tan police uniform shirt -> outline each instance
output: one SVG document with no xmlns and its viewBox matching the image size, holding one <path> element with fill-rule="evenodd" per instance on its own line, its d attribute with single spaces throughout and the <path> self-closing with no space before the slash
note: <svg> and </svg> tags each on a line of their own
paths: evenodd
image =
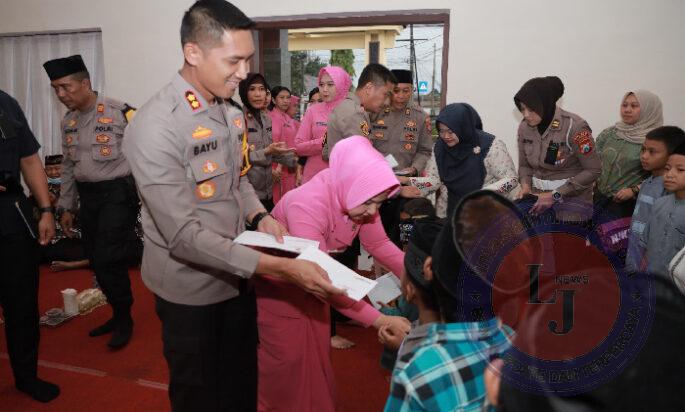
<svg viewBox="0 0 685 412">
<path fill-rule="evenodd" d="M 171 82 L 148 101 L 138 112 L 125 133 L 124 152 L 129 160 L 142 200 L 142 216 L 145 241 L 142 268 L 142 276 L 145 284 L 153 293 L 170 302 L 189 305 L 208 305 L 229 299 L 238 295 L 238 282 L 240 278 L 249 278 L 255 271 L 261 253 L 244 246 L 233 243 L 232 239 L 245 230 L 246 216 L 263 208 L 246 176 L 241 176 L 242 158 L 242 138 L 245 126 L 243 112 L 226 100 L 210 106 L 190 84 L 177 73 Z"/>
<path fill-rule="evenodd" d="M 265 149 L 273 142 L 272 137 L 272 123 L 271 118 L 267 112 L 260 112 L 262 125 L 248 111 L 245 115 L 248 129 L 248 136 L 249 158 L 252 166 L 249 170 L 247 176 L 255 191 L 260 199 L 271 199 L 273 196 L 272 162 L 280 163 L 288 167 L 295 167 L 296 163 L 295 155 L 291 154 L 271 156 L 264 153 Z"/>
<path fill-rule="evenodd" d="M 543 184 L 551 185 L 560 184 L 556 190 L 562 194 L 563 204 L 554 206 L 560 219 L 579 220 L 571 211 L 575 205 L 584 204 L 588 208 L 580 218 L 588 219 L 592 212 L 592 186 L 601 173 L 601 163 L 590 128 L 586 121 L 577 115 L 557 107 L 553 119 L 545 133 L 541 136 L 536 127 L 529 126 L 525 121 L 521 122 L 518 132 L 519 162 L 519 173 L 520 181 L 531 186 L 533 194 L 553 190 L 547 187 L 547 191 L 533 184 L 534 178 L 541 180 Z M 550 142 L 556 143 L 559 147 L 553 164 L 544 162 Z M 563 207 L 565 203 L 571 202 L 571 206 Z M 558 182 L 566 179 L 565 183 Z"/>
<path fill-rule="evenodd" d="M 128 123 L 126 114 L 133 109 L 124 103 L 98 94 L 95 105 L 87 112 L 81 112 L 74 110 L 67 112 L 61 124 L 63 157 L 61 194 L 57 206 L 71 211 L 77 208 L 77 190 L 75 182 L 97 182 L 111 180 L 131 174 L 131 169 L 121 149 L 124 131 Z"/>
<path fill-rule="evenodd" d="M 399 165 L 395 168 L 399 170 L 413 166 L 419 174 L 423 171 L 432 152 L 433 142 L 431 131 L 430 117 L 425 114 L 421 108 L 414 105 L 410 105 L 401 110 L 394 110 L 388 107 L 383 110 L 373 119 L 370 136 L 373 146 L 385 156 L 392 155 Z"/>
<path fill-rule="evenodd" d="M 328 160 L 330 152 L 336 143 L 344 138 L 357 135 L 369 137 L 370 133 L 370 120 L 368 112 L 362 106 L 359 98 L 356 94 L 352 94 L 340 103 L 331 113 L 328 118 L 328 124 L 322 152 L 324 160 Z"/>
</svg>

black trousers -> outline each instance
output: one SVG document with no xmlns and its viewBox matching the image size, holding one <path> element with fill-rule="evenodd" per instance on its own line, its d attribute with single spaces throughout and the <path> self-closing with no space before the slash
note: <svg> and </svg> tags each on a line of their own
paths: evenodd
<svg viewBox="0 0 685 412">
<path fill-rule="evenodd" d="M 132 305 L 133 301 L 128 270 L 128 258 L 131 254 L 130 249 L 136 239 L 135 226 L 139 205 L 132 177 L 128 177 L 108 181 L 92 183 L 77 182 L 78 190 L 81 204 L 79 214 L 86 254 L 100 287 L 115 311 L 119 308 L 126 310 Z"/>
<path fill-rule="evenodd" d="M 192 306 L 172 303 L 156 296 L 156 312 L 162 323 L 162 337 L 165 357 L 170 371 L 169 396 L 173 411 L 257 411 L 257 339 L 256 300 L 254 291 L 249 291 L 236 298 L 210 305 Z"/>
<path fill-rule="evenodd" d="M 38 243 L 27 233 L 0 234 L 0 305 L 3 311 L 8 352 L 15 380 L 30 380 L 35 378 L 37 374 L 38 348 L 40 335 L 38 320 L 39 320 L 37 299 L 38 295 Z"/>
</svg>

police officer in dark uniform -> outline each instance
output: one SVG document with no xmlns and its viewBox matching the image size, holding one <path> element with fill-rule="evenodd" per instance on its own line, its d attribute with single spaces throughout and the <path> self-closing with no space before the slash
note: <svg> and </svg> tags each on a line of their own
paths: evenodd
<svg viewBox="0 0 685 412">
<path fill-rule="evenodd" d="M 90 331 L 90 336 L 98 336 L 114 332 L 107 345 L 114 349 L 125 346 L 131 337 L 133 325 L 131 310 L 133 300 L 128 272 L 128 257 L 132 254 L 130 250 L 136 239 L 135 227 L 139 203 L 130 167 L 121 150 L 124 130 L 133 112 L 131 107 L 119 101 L 103 96 L 92 90 L 88 71 L 80 55 L 47 61 L 44 66 L 58 99 L 69 109 L 62 122 L 62 147 L 63 151 L 61 195 L 58 202 L 58 208 L 63 209 L 60 220 L 61 226 L 66 233 L 70 233 L 78 197 L 80 201 L 79 216 L 87 256 L 95 273 L 96 279 L 113 310 L 113 317 L 104 324 Z"/>
<path fill-rule="evenodd" d="M 46 178 L 41 161 L 37 153 L 40 146 L 31 131 L 21 109 L 16 100 L 0 90 L 0 261 L 3 267 L 0 271 L 0 301 L 5 319 L 5 328 L 8 352 L 17 389 L 42 402 L 48 402 L 60 395 L 59 387 L 37 378 L 38 346 L 39 342 L 38 289 L 38 243 L 46 245 L 55 234 L 55 224 L 50 203 Z M 20 183 L 20 172 L 36 200 L 39 207 L 40 218 L 37 225 L 32 209 Z"/>
</svg>

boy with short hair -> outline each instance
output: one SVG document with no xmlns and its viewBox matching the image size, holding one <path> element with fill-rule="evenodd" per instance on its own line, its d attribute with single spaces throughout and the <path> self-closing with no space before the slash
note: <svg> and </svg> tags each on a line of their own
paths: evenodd
<svg viewBox="0 0 685 412">
<path fill-rule="evenodd" d="M 642 254 L 638 247 L 640 238 L 651 216 L 655 201 L 664 195 L 664 177 L 666 164 L 670 155 L 680 144 L 685 143 L 685 132 L 676 126 L 662 126 L 647 133 L 645 141 L 642 146 L 640 158 L 643 169 L 651 172 L 651 176 L 644 180 L 639 188 L 632 189 L 639 191 L 631 223 L 626 261 L 626 270 L 635 272 L 639 267 Z"/>
<path fill-rule="evenodd" d="M 386 346 L 381 358 L 381 366 L 392 371 L 397 360 L 411 353 L 416 346 L 426 337 L 430 325 L 440 321 L 439 307 L 429 281 L 424 278 L 423 267 L 426 259 L 430 254 L 436 239 L 441 230 L 443 225 L 441 220 L 429 217 L 415 221 L 406 249 L 404 262 L 405 271 L 400 278 L 402 294 L 398 300 L 398 307 L 395 312 L 391 312 L 384 308 L 380 311 L 385 314 L 392 314 L 406 317 L 413 322 L 412 327 L 408 335 L 398 335 L 392 334 L 390 329 L 384 326 L 379 329 L 378 334 L 380 342 Z"/>
<path fill-rule="evenodd" d="M 665 173 L 663 177 L 663 187 L 671 193 L 656 200 L 649 220 L 640 239 L 640 245 L 645 248 L 646 268 L 649 273 L 664 277 L 668 277 L 668 266 L 675 254 L 685 246 L 685 143 L 681 143 L 669 157 L 665 167 Z"/>
<path fill-rule="evenodd" d="M 428 411 L 481 410 L 486 402 L 483 375 L 489 361 L 501 355 L 510 345 L 508 340 L 495 317 L 486 318 L 485 314 L 476 320 L 461 313 L 461 277 L 462 258 L 454 242 L 454 223 L 446 222 L 435 240 L 431 255 L 420 259 L 424 280 L 429 282 L 439 308 L 440 321 L 429 326 L 424 339 L 409 352 L 399 356 L 393 373 L 389 396 L 384 411 Z M 410 254 L 409 250 L 405 258 L 405 265 Z"/>
</svg>

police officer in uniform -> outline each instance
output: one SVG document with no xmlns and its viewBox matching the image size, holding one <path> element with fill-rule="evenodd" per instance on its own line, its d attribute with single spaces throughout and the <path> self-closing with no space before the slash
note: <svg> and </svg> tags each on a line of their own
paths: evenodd
<svg viewBox="0 0 685 412">
<path fill-rule="evenodd" d="M 395 84 L 394 75 L 384 66 L 373 62 L 365 67 L 360 76 L 357 88 L 354 93 L 341 102 L 329 115 L 326 135 L 323 145 L 323 157 L 327 162 L 329 153 L 337 142 L 344 138 L 355 135 L 370 137 L 371 122 L 368 113 L 379 113 L 388 101 L 390 92 Z"/>
<path fill-rule="evenodd" d="M 601 164 L 589 126 L 586 121 L 577 115 L 557 107 L 556 102 L 563 95 L 564 85 L 558 77 L 551 76 L 542 78 L 534 78 L 525 83 L 514 98 L 515 104 L 523 115 L 518 131 L 519 163 L 519 175 L 522 188 L 521 197 L 532 194 L 537 196 L 537 201 L 530 212 L 538 215 L 553 206 L 557 219 L 569 222 L 586 222 L 592 217 L 592 186 L 601 173 Z"/>
<path fill-rule="evenodd" d="M 57 397 L 60 393 L 58 386 L 37 378 L 38 346 L 40 336 L 38 322 L 38 242 L 45 246 L 55 234 L 55 224 L 49 198 L 47 181 L 40 158 L 37 153 L 40 147 L 28 125 L 23 112 L 16 100 L 0 90 L 0 261 L 3 267 L 0 271 L 0 302 L 5 320 L 5 332 L 9 357 L 17 389 L 42 402 L 48 402 Z M 20 183 L 20 172 L 36 200 L 40 217 L 37 225 L 34 218 L 33 211 Z"/>
<path fill-rule="evenodd" d="M 397 81 L 390 96 L 390 104 L 379 113 L 372 117 L 372 124 L 370 137 L 374 147 L 385 156 L 392 155 L 397 162 L 397 174 L 404 176 L 418 176 L 424 169 L 431 154 L 433 145 L 431 120 L 420 107 L 411 102 L 413 92 L 412 73 L 408 70 L 391 70 Z M 391 240 L 400 246 L 399 225 L 399 215 L 405 202 L 402 192 L 398 198 L 388 200 L 381 205 L 380 213 L 385 230 Z"/>
<path fill-rule="evenodd" d="M 412 104 L 411 99 L 413 92 L 411 70 L 391 70 L 397 81 L 392 91 L 390 99 L 390 105 L 385 108 L 373 119 L 370 137 L 374 147 L 384 155 L 392 155 L 399 164 L 396 168 L 405 176 L 416 176 L 422 172 L 431 154 L 433 143 L 430 118 L 419 106 Z"/>
<path fill-rule="evenodd" d="M 60 222 L 65 233 L 71 233 L 74 215 L 80 202 L 78 212 L 87 256 L 95 273 L 96 279 L 113 310 L 113 317 L 104 324 L 90 331 L 89 336 L 98 336 L 113 332 L 108 344 L 112 349 L 120 348 L 127 344 L 132 334 L 133 322 L 131 316 L 132 297 L 127 258 L 130 254 L 127 248 L 134 244 L 136 219 L 139 203 L 129 165 L 121 149 L 124 130 L 134 111 L 131 107 L 119 101 L 103 96 L 92 90 L 88 71 L 80 55 L 50 60 L 44 66 L 58 99 L 69 109 L 62 122 L 62 147 L 63 151 L 61 195 L 58 204 L 61 214 Z"/>
<path fill-rule="evenodd" d="M 142 268 L 143 281 L 155 295 L 157 316 L 161 319 L 164 353 L 170 372 L 169 395 L 173 411 L 256 411 L 257 347 L 256 299 L 250 280 L 254 274 L 267 274 L 288 280 L 321 297 L 342 293 L 327 280 L 325 271 L 312 262 L 266 255 L 232 241 L 249 225 L 280 238 L 286 231 L 262 206 L 246 175 L 248 150 L 243 112 L 230 99 L 241 80 L 245 80 L 254 51 L 251 30 L 255 24 L 232 4 L 221 0 L 199 0 L 185 13 L 181 26 L 181 41 L 185 60 L 181 70 L 141 108 L 126 132 L 124 152 L 129 160 L 142 198 L 145 241 Z"/>
<path fill-rule="evenodd" d="M 244 108 L 247 131 L 247 143 L 249 147 L 249 155 L 250 167 L 247 174 L 249 180 L 264 207 L 270 212 L 274 208 L 273 197 L 273 187 L 274 181 L 272 173 L 272 161 L 290 167 L 296 167 L 296 158 L 292 148 L 287 148 L 285 142 L 272 142 L 272 121 L 266 109 L 264 102 L 268 86 L 263 76 L 259 73 L 249 73 L 247 78 L 239 83 L 239 93 Z M 248 93 L 252 93 L 253 99 L 249 98 Z M 261 106 L 254 106 L 260 102 Z M 249 90 L 254 87 L 254 91 Z"/>
</svg>

